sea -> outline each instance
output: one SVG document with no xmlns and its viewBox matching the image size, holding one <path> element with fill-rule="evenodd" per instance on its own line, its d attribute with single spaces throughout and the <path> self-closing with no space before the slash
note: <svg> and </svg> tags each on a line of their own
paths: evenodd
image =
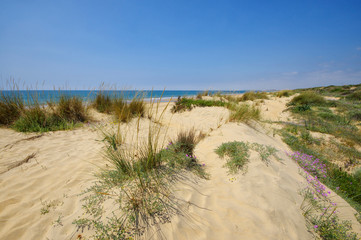
<svg viewBox="0 0 361 240">
<path fill-rule="evenodd" d="M 45 104 L 50 101 L 55 102 L 59 101 L 60 97 L 63 95 L 70 97 L 75 96 L 80 98 L 86 102 L 91 102 L 100 92 L 105 95 L 112 97 L 120 96 L 127 100 L 131 100 L 135 97 L 142 97 L 145 101 L 156 100 L 167 101 L 171 100 L 175 100 L 179 97 L 195 97 L 198 93 L 202 93 L 205 91 L 197 90 L 144 90 L 140 91 L 136 90 L 73 90 L 17 90 L 13 91 L 7 90 L 2 90 L 0 94 L 4 96 L 9 96 L 13 94 L 19 95 L 26 102 L 32 102 L 35 100 L 41 104 Z M 224 90 L 209 90 L 208 93 L 210 94 L 214 94 L 218 93 L 227 95 L 228 94 L 238 94 L 246 92 L 245 90 L 230 91 Z"/>
</svg>

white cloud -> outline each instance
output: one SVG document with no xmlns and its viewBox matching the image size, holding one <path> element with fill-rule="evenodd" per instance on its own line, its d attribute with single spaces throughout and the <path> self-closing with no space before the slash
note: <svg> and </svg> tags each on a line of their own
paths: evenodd
<svg viewBox="0 0 361 240">
<path fill-rule="evenodd" d="M 357 51 L 361 51 L 361 47 L 357 47 L 356 49 Z"/>
</svg>

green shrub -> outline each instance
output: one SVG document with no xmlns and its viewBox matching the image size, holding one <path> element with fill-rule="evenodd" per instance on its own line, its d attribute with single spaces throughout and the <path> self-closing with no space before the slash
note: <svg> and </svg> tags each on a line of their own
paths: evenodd
<svg viewBox="0 0 361 240">
<path fill-rule="evenodd" d="M 315 92 L 308 91 L 303 93 L 293 98 L 288 105 L 322 105 L 326 104 L 326 100 L 321 96 L 320 95 L 315 93 Z"/>
<path fill-rule="evenodd" d="M 234 106 L 230 107 L 231 111 L 230 117 L 230 121 L 232 121 L 241 122 L 239 121 L 247 122 L 251 120 L 259 120 L 260 118 L 260 109 L 254 106 L 250 106 L 247 104 L 243 104 L 239 105 L 232 105 Z"/>
<path fill-rule="evenodd" d="M 176 152 L 183 152 L 190 156 L 193 156 L 193 152 L 196 144 L 197 144 L 197 137 L 194 128 L 193 128 L 188 131 L 180 131 L 182 132 L 178 133 L 177 138 L 173 141 L 176 145 L 178 147 L 174 148 Z"/>
<path fill-rule="evenodd" d="M 249 100 L 252 101 L 258 99 L 269 99 L 266 92 L 256 92 L 250 91 L 245 93 L 241 96 L 240 101 L 245 101 Z"/>
<path fill-rule="evenodd" d="M 34 106 L 23 111 L 21 117 L 14 123 L 12 127 L 16 130 L 22 132 L 44 132 L 51 131 L 70 129 L 73 125 L 66 122 L 65 120 L 54 114 L 49 113 L 44 109 L 39 106 Z"/>
<path fill-rule="evenodd" d="M 233 174 L 238 172 L 240 170 L 244 169 L 246 164 L 249 160 L 249 144 L 242 142 L 235 142 L 237 141 L 233 142 L 224 143 L 215 150 L 215 151 L 221 158 L 228 157 L 227 161 L 225 165 L 229 170 L 229 172 Z"/>
<path fill-rule="evenodd" d="M 350 111 L 349 114 L 349 118 L 356 121 L 361 121 L 361 111 L 353 110 L 355 111 Z"/>
<path fill-rule="evenodd" d="M 222 101 L 208 100 L 197 99 L 181 98 L 179 97 L 177 101 L 173 107 L 172 106 L 171 111 L 172 113 L 181 112 L 186 110 L 190 110 L 194 107 L 193 106 L 205 107 L 220 106 L 222 107 L 227 105 L 228 104 Z"/>
<path fill-rule="evenodd" d="M 346 99 L 354 101 L 361 101 L 361 91 L 356 91 L 351 94 L 347 96 L 346 95 Z"/>
<path fill-rule="evenodd" d="M 143 99 L 144 98 L 137 97 L 137 96 L 132 99 L 132 100 L 129 104 L 129 111 L 132 116 L 143 117 L 144 117 L 145 111 L 145 107 L 146 109 L 145 103 Z"/>
<path fill-rule="evenodd" d="M 21 113 L 24 109 L 24 105 L 23 100 L 19 92 L 17 91 L 13 91 L 5 93 L 6 92 L 0 91 L 0 125 L 10 125 L 20 117 Z"/>
<path fill-rule="evenodd" d="M 92 106 L 100 112 L 103 113 L 109 113 L 113 111 L 113 104 L 112 100 L 110 96 L 106 95 L 100 91 L 99 91 L 96 96 L 94 100 Z"/>
<path fill-rule="evenodd" d="M 284 90 L 276 92 L 276 96 L 280 98 L 281 97 L 288 97 L 292 95 L 291 91 L 287 90 Z"/>
<path fill-rule="evenodd" d="M 70 97 L 63 95 L 60 98 L 58 105 L 57 103 L 56 113 L 59 117 L 68 122 L 84 122 L 88 120 L 88 116 L 87 111 L 83 103 L 82 99 L 76 96 Z"/>
</svg>

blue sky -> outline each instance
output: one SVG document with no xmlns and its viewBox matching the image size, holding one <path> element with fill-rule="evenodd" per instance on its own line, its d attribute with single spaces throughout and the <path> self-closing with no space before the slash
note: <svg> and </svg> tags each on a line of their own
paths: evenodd
<svg viewBox="0 0 361 240">
<path fill-rule="evenodd" d="M 119 88 L 185 90 L 221 89 L 225 90 L 256 89 L 280 89 L 330 85 L 354 84 L 361 83 L 361 1 L 323 1 L 319 0 L 305 1 L 277 1 L 177 0 L 142 0 L 93 1 L 89 0 L 59 1 L 35 1 L 1 0 L 0 8 L 0 86 L 4 86 L 9 79 L 13 78 L 30 86 L 47 89 L 62 87 L 74 89 L 91 89 L 99 86 L 102 81 L 108 85 L 115 85 Z"/>
</svg>

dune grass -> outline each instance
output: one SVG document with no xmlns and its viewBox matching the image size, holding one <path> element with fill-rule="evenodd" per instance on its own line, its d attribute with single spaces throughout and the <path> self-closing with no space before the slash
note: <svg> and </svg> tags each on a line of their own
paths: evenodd
<svg viewBox="0 0 361 240">
<path fill-rule="evenodd" d="M 112 97 L 103 93 L 104 92 L 98 91 L 97 95 L 92 104 L 93 107 L 100 112 L 105 113 L 112 114 L 116 121 L 123 122 L 128 122 L 132 119 L 139 116 L 144 117 L 146 110 L 146 105 L 142 96 L 137 93 L 129 103 L 122 94 Z"/>
<path fill-rule="evenodd" d="M 173 194 L 173 183 L 179 179 L 183 179 L 184 174 L 191 172 L 202 178 L 206 177 L 204 169 L 199 163 L 193 152 L 197 139 L 194 130 L 180 132 L 176 139 L 165 146 L 163 144 L 165 136 L 161 135 L 162 126 L 155 123 L 161 120 L 165 111 L 165 109 L 158 114 L 153 115 L 158 118 L 149 122 L 148 135 L 145 139 L 138 138 L 141 115 L 138 114 L 136 136 L 130 144 L 125 145 L 124 140 L 127 136 L 122 136 L 118 125 L 118 130 L 115 134 L 108 131 L 101 131 L 104 137 L 105 149 L 104 156 L 109 164 L 108 168 L 101 169 L 97 183 L 85 192 L 83 208 L 85 212 L 85 217 L 76 219 L 73 223 L 80 228 L 89 227 L 95 231 L 94 238 L 99 239 L 126 239 L 140 237 L 149 226 L 170 221 L 170 217 L 174 214 L 183 212 L 178 206 L 178 201 Z M 105 206 L 105 202 L 113 204 L 111 211 Z M 153 110 L 158 111 L 158 105 Z"/>
<path fill-rule="evenodd" d="M 278 98 L 284 97 L 288 97 L 294 94 L 293 93 L 293 92 L 289 90 L 283 90 L 279 91 L 275 93 L 276 97 L 280 97 Z"/>
<path fill-rule="evenodd" d="M 93 101 L 92 106 L 98 111 L 102 113 L 111 113 L 113 110 L 113 102 L 110 96 L 109 95 L 105 95 L 102 91 L 99 91 Z"/>
<path fill-rule="evenodd" d="M 361 101 L 361 89 L 360 91 L 356 91 L 346 96 L 347 101 L 348 100 L 355 101 Z"/>
<path fill-rule="evenodd" d="M 251 106 L 247 104 L 241 104 L 239 105 L 230 105 L 229 108 L 231 110 L 230 119 L 229 118 L 230 121 L 241 122 L 248 122 L 251 120 L 260 120 L 260 109 L 254 106 Z"/>
<path fill-rule="evenodd" d="M 251 143 L 245 142 L 236 141 L 224 143 L 218 147 L 215 151 L 221 158 L 227 158 L 226 164 L 224 166 L 228 168 L 230 174 L 237 174 L 240 170 L 245 171 L 246 169 L 246 165 L 249 161 L 250 153 L 249 155 L 249 150 L 254 150 L 258 153 L 262 161 L 268 165 L 270 162 L 270 157 L 272 156 L 278 160 L 280 160 L 278 156 L 276 155 L 277 151 L 274 147 L 260 144 L 256 143 Z"/>
<path fill-rule="evenodd" d="M 1 91 L 0 89 L 0 125 L 2 125 L 9 126 L 19 118 L 25 107 L 24 102 L 19 92 L 15 90 L 14 90 L 10 92 Z"/>
<path fill-rule="evenodd" d="M 267 93 L 265 92 L 258 92 L 250 91 L 245 93 L 240 97 L 240 101 L 253 101 L 257 99 L 269 99 Z"/>
<path fill-rule="evenodd" d="M 324 97 L 314 92 L 310 91 L 306 91 L 297 96 L 292 99 L 288 105 L 314 105 L 321 106 L 326 104 L 326 101 Z"/>
<path fill-rule="evenodd" d="M 195 99 L 185 98 L 178 98 L 177 102 L 175 104 L 171 109 L 172 114 L 173 113 L 182 112 L 188 110 L 192 110 L 194 106 L 203 107 L 207 107 L 218 106 L 223 107 L 227 105 L 227 103 L 222 101 L 210 100 Z"/>
</svg>

